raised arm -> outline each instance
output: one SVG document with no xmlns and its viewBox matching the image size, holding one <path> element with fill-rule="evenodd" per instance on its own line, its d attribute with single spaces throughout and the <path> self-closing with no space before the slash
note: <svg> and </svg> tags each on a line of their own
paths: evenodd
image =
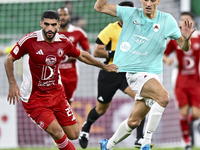
<svg viewBox="0 0 200 150">
<path fill-rule="evenodd" d="M 109 72 L 114 72 L 118 73 L 117 69 L 119 68 L 115 65 L 114 64 L 106 65 L 97 60 L 91 56 L 91 55 L 84 51 L 81 51 L 81 53 L 79 57 L 77 57 L 77 59 L 89 65 L 92 65 L 100 68 L 105 70 Z"/>
<path fill-rule="evenodd" d="M 16 99 L 19 103 L 19 96 L 21 96 L 20 93 L 20 91 L 17 85 L 14 75 L 14 69 L 13 62 L 15 61 L 14 57 L 10 54 L 8 54 L 5 61 L 5 68 L 9 84 L 9 91 L 8 95 L 7 100 L 11 105 L 12 103 L 15 104 L 15 101 Z"/>
<path fill-rule="evenodd" d="M 97 0 L 95 4 L 94 9 L 99 12 L 103 13 L 116 17 L 117 13 L 116 15 L 116 5 L 114 4 L 107 4 L 107 0 Z"/>
<path fill-rule="evenodd" d="M 183 27 L 181 26 L 180 25 L 180 29 L 182 36 L 178 39 L 176 39 L 176 41 L 181 49 L 184 51 L 188 51 L 190 49 L 191 43 L 190 39 L 193 33 L 196 29 L 196 28 L 192 30 L 192 22 L 191 22 L 187 20 L 186 22 L 185 20 L 185 23 Z"/>
</svg>

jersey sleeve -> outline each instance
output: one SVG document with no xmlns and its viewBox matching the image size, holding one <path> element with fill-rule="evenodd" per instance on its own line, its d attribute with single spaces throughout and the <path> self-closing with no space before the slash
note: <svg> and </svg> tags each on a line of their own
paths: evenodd
<svg viewBox="0 0 200 150">
<path fill-rule="evenodd" d="M 166 28 L 166 37 L 169 38 L 174 39 L 172 40 L 180 38 L 181 36 L 180 28 L 179 28 L 177 23 L 173 16 L 169 14 L 168 16 L 168 20 Z"/>
<path fill-rule="evenodd" d="M 165 51 L 164 54 L 168 56 L 168 55 L 174 51 L 176 47 L 175 47 L 173 39 L 172 41 L 171 39 L 168 43 Z"/>
<path fill-rule="evenodd" d="M 74 45 L 68 40 L 66 40 L 66 42 L 67 46 L 65 47 L 66 51 L 66 55 L 69 57 L 79 57 L 80 53 L 80 50 L 79 49 L 74 46 L 76 45 Z"/>
<path fill-rule="evenodd" d="M 106 45 L 110 42 L 112 37 L 111 36 L 112 29 L 110 28 L 112 28 L 110 24 L 104 28 L 99 34 L 98 37 L 101 41 L 101 43 L 102 41 L 104 45 Z"/>
<path fill-rule="evenodd" d="M 87 35 L 82 29 L 81 36 L 79 43 L 83 50 L 89 50 L 90 48 L 89 42 L 87 36 Z"/>
<path fill-rule="evenodd" d="M 10 52 L 11 55 L 16 59 L 20 59 L 23 55 L 27 53 L 27 49 L 26 46 L 28 42 L 27 41 L 27 40 L 23 42 L 21 42 L 22 39 L 23 41 L 24 36 L 20 41 L 18 41 L 16 45 L 14 46 Z"/>
</svg>

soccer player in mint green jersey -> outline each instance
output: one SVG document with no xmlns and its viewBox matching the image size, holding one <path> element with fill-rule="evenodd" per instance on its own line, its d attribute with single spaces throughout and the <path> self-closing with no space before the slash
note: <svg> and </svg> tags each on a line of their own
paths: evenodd
<svg viewBox="0 0 200 150">
<path fill-rule="evenodd" d="M 142 4 L 142 8 L 123 7 L 113 4 L 107 4 L 107 0 L 97 0 L 94 7 L 96 11 L 120 18 L 123 22 L 122 30 L 118 42 L 117 48 L 114 57 L 114 63 L 119 67 L 118 72 L 127 72 L 126 76 L 130 87 L 136 93 L 134 106 L 130 115 L 129 118 L 122 122 L 116 132 L 109 140 L 103 139 L 100 143 L 101 150 L 110 150 L 114 149 L 115 145 L 123 140 L 131 134 L 133 130 L 137 127 L 145 116 L 150 111 L 142 145 L 141 150 L 150 150 L 150 145 L 153 132 L 155 131 L 160 121 L 163 112 L 170 100 L 169 94 L 162 85 L 162 59 L 166 44 L 168 38 L 175 40 L 179 46 L 184 51 L 189 51 L 191 43 L 190 39 L 192 34 L 197 29 L 192 29 L 192 22 L 185 20 L 185 24 L 179 28 L 176 21 L 170 14 L 161 12 L 156 9 L 161 0 L 140 0 Z"/>
</svg>

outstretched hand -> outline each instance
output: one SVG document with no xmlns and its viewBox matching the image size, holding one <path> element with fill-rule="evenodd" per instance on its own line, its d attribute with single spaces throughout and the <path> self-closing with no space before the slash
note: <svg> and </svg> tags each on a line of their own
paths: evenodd
<svg viewBox="0 0 200 150">
<path fill-rule="evenodd" d="M 19 102 L 19 97 L 21 97 L 20 91 L 17 85 L 18 84 L 13 84 L 9 86 L 9 93 L 8 94 L 7 101 L 11 104 L 15 105 L 17 99 L 17 102 Z"/>
<path fill-rule="evenodd" d="M 192 26 L 194 26 L 191 24 L 193 23 L 188 20 L 186 20 L 183 26 L 184 27 L 180 26 L 180 30 L 182 35 L 185 39 L 185 40 L 189 40 L 191 37 L 193 33 L 196 29 L 196 28 L 192 30 Z"/>
<path fill-rule="evenodd" d="M 117 71 L 118 68 L 119 67 L 114 64 L 108 64 L 110 65 L 105 65 L 103 69 L 109 72 L 114 72 L 118 73 L 118 69 Z"/>
</svg>

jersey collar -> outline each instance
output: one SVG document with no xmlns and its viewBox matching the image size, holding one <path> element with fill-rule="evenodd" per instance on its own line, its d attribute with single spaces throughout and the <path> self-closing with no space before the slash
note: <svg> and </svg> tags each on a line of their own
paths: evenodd
<svg viewBox="0 0 200 150">
<path fill-rule="evenodd" d="M 142 16 L 146 21 L 151 22 L 157 22 L 158 15 L 159 11 L 157 9 L 156 12 L 156 17 L 154 19 L 150 19 L 145 16 L 143 12 L 143 9 L 141 7 L 142 15 Z"/>
<path fill-rule="evenodd" d="M 45 41 L 45 40 L 42 33 L 42 29 L 38 31 L 35 31 L 37 35 L 37 41 Z M 57 33 L 56 33 L 54 42 L 55 41 L 63 41 L 60 39 L 60 35 Z"/>
</svg>

